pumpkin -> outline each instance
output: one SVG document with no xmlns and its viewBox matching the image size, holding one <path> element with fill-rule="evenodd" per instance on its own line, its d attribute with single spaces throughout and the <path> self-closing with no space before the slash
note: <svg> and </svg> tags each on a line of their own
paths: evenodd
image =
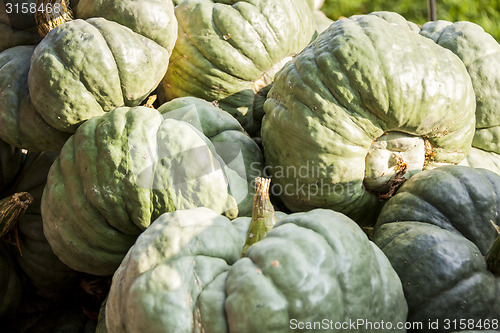
<svg viewBox="0 0 500 333">
<path fill-rule="evenodd" d="M 341 211 L 362 225 L 373 224 L 383 203 L 378 197 L 390 197 L 404 180 L 421 171 L 438 165 L 459 163 L 469 153 L 474 132 L 475 99 L 471 81 L 464 65 L 456 55 L 417 33 L 409 23 L 399 24 L 393 21 L 406 22 L 399 14 L 386 12 L 369 15 L 359 15 L 337 21 L 279 71 L 264 103 L 265 114 L 261 131 L 266 163 L 281 199 L 291 211 L 302 211 L 321 207 Z"/>
<path fill-rule="evenodd" d="M 138 105 L 156 88 L 166 71 L 169 58 L 177 36 L 177 25 L 171 0 L 141 2 L 139 6 L 133 1 L 122 0 L 118 2 L 109 0 L 81 0 L 75 9 L 75 19 L 53 28 L 37 45 L 31 55 L 24 49 L 23 59 L 12 59 L 12 54 L 6 56 L 0 64 L 0 76 L 5 78 L 0 83 L 0 104 L 0 114 L 3 122 L 7 124 L 0 134 L 0 138 L 9 143 L 32 151 L 57 150 L 61 148 L 69 134 L 74 133 L 77 127 L 89 118 L 105 113 L 117 107 Z M 13 79 L 15 86 L 9 86 Z M 55 136 L 53 132 L 63 132 Z M 42 141 L 37 144 L 36 137 Z"/>
<path fill-rule="evenodd" d="M 33 196 L 33 201 L 17 222 L 19 242 L 19 250 L 17 256 L 17 261 L 31 283 L 36 289 L 38 294 L 44 297 L 56 300 L 67 297 L 77 288 L 81 275 L 61 262 L 53 252 L 47 240 L 44 235 L 40 204 L 43 190 L 46 182 L 46 178 L 50 167 L 58 155 L 58 152 L 44 152 L 40 153 L 29 153 L 20 175 L 16 180 L 15 187 L 11 190 L 16 193 L 27 192 Z"/>
<path fill-rule="evenodd" d="M 29 45 L 38 43 L 41 38 L 36 30 L 36 24 L 33 10 L 29 10 L 29 7 L 33 4 L 37 4 L 35 0 L 13 0 L 3 2 L 5 10 L 0 11 L 0 35 L 3 37 L 0 40 L 0 53 L 6 49 L 19 45 Z M 26 5 L 28 9 L 27 13 L 23 13 L 23 3 L 26 9 Z"/>
<path fill-rule="evenodd" d="M 286 332 L 296 325 L 327 319 L 337 323 L 364 318 L 368 321 L 384 321 L 389 324 L 406 320 L 406 306 L 400 283 L 388 261 L 357 225 L 343 214 L 328 210 L 320 209 L 305 213 L 296 213 L 283 218 L 273 226 L 274 217 L 268 194 L 256 188 L 254 212 L 247 239 L 254 239 L 254 244 L 249 246 L 242 259 L 242 237 L 233 222 L 211 210 L 203 207 L 163 214 L 139 237 L 115 273 L 104 311 L 107 332 Z M 260 241 L 253 232 L 265 229 L 271 229 Z M 256 182 L 264 190 L 268 184 Z M 331 327 L 328 331 L 344 331 Z M 318 331 L 310 328 L 301 331 Z M 394 327 L 393 331 L 403 331 Z"/>
<path fill-rule="evenodd" d="M 261 97 L 260 90 L 272 82 L 275 73 L 293 56 L 305 47 L 315 37 L 315 26 L 311 11 L 305 0 L 267 0 L 261 1 L 249 0 L 239 1 L 185 0 L 176 2 L 175 13 L 178 23 L 178 37 L 167 72 L 163 79 L 159 88 L 160 101 L 164 102 L 178 97 L 195 96 L 210 101 L 217 101 L 219 106 L 235 117 L 250 134 L 257 134 L 264 111 L 254 107 Z"/>
<path fill-rule="evenodd" d="M 373 237 L 374 242 L 381 248 L 400 277 L 408 306 L 408 322 L 418 322 L 439 321 L 439 331 L 445 331 L 445 320 L 473 320 L 476 324 L 480 321 L 485 323 L 500 320 L 500 276 L 497 271 L 494 275 L 494 265 L 487 264 L 486 256 L 490 262 L 498 257 L 498 245 L 496 255 L 491 251 L 499 234 L 494 225 L 500 225 L 500 176 L 488 170 L 454 165 L 424 171 L 410 178 L 384 206 L 378 218 Z M 499 328 L 482 326 L 486 329 Z"/>
<path fill-rule="evenodd" d="M 475 148 L 464 162 L 464 165 L 486 168 L 500 174 L 500 49 L 500 44 L 480 26 L 471 22 L 464 21 L 452 23 L 447 21 L 440 20 L 433 22 L 428 22 L 422 26 L 421 34 L 433 40 L 438 44 L 454 52 L 464 63 L 471 78 L 476 98 L 476 130 L 472 145 Z"/>
<path fill-rule="evenodd" d="M 63 144 L 68 138 L 70 134 L 58 130 L 49 125 L 33 106 L 28 87 L 28 76 L 30 69 L 30 61 L 36 46 L 23 45 L 14 47 L 3 51 L 0 55 L 0 137 L 16 147 L 23 147 L 28 148 L 32 151 L 42 151 L 48 148 L 57 147 Z"/>
<path fill-rule="evenodd" d="M 226 112 L 217 108 L 210 103 L 192 98 L 171 101 L 159 108 L 165 113 L 146 107 L 121 107 L 86 122 L 68 140 L 50 170 L 42 199 L 42 212 L 45 234 L 55 253 L 65 264 L 77 270 L 96 275 L 108 275 L 113 273 L 139 234 L 164 212 L 203 206 L 232 217 L 251 213 L 247 197 L 252 197 L 252 191 L 248 190 L 247 175 L 260 175 L 262 171 L 262 156 L 259 148 L 247 135 L 237 121 Z"/>
</svg>

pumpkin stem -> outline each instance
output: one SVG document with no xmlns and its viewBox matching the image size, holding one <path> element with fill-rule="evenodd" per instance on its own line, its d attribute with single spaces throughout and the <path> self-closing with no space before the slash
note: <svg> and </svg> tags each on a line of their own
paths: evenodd
<svg viewBox="0 0 500 333">
<path fill-rule="evenodd" d="M 36 5 L 35 19 L 37 26 L 39 35 L 43 38 L 53 29 L 58 26 L 66 22 L 73 20 L 73 13 L 70 7 L 69 0 L 37 0 Z"/>
<path fill-rule="evenodd" d="M 489 221 L 492 223 L 496 230 L 498 234 L 496 239 L 488 252 L 486 256 L 486 260 L 488 269 L 490 271 L 496 276 L 500 276 L 500 229 L 493 221 Z"/>
<path fill-rule="evenodd" d="M 33 201 L 33 198 L 31 194 L 27 192 L 19 192 L 5 198 L 0 201 L 0 237 L 6 237 L 6 240 L 16 244 L 21 255 L 22 255 L 19 242 L 17 228 L 17 223 L 19 219 L 25 212 Z M 11 240 L 9 232 L 13 231 L 14 241 Z"/>
<path fill-rule="evenodd" d="M 255 192 L 252 213 L 252 218 L 246 240 L 242 253 L 244 257 L 248 248 L 253 244 L 261 240 L 274 225 L 277 221 L 274 209 L 269 197 L 269 189 L 271 180 L 267 178 L 257 177 L 255 180 Z"/>
</svg>

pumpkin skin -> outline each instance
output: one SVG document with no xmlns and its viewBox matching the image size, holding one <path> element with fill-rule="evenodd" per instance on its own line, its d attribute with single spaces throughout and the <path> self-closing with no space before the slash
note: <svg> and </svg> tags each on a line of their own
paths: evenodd
<svg viewBox="0 0 500 333">
<path fill-rule="evenodd" d="M 277 75 L 264 105 L 265 114 L 261 131 L 266 162 L 275 185 L 287 190 L 280 196 L 287 207 L 293 211 L 309 210 L 317 207 L 330 208 L 344 213 L 362 225 L 373 224 L 382 204 L 377 195 L 389 192 L 392 181 L 406 164 L 408 169 L 403 176 L 407 178 L 425 168 L 431 168 L 441 164 L 457 164 L 469 153 L 474 132 L 475 99 L 471 81 L 463 64 L 457 56 L 415 32 L 410 25 L 393 23 L 377 14 L 355 16 L 337 21 L 284 67 Z M 304 167 L 307 172 L 298 173 Z"/>
<path fill-rule="evenodd" d="M 480 26 L 471 22 L 462 21 L 453 23 L 441 20 L 440 21 L 428 22 L 422 26 L 421 34 L 433 40 L 438 44 L 454 52 L 464 63 L 471 78 L 476 98 L 476 130 L 472 144 L 474 148 L 481 150 L 487 154 L 480 152 L 469 155 L 464 165 L 486 168 L 500 174 L 500 169 L 498 165 L 500 158 L 500 44 Z"/>
<path fill-rule="evenodd" d="M 51 167 L 42 199 L 42 212 L 45 234 L 55 253 L 65 264 L 77 270 L 97 275 L 109 275 L 113 273 L 139 234 L 164 212 L 203 206 L 232 217 L 251 213 L 247 197 L 252 197 L 253 192 L 248 190 L 247 177 L 241 175 L 241 166 L 251 174 L 261 173 L 262 156 L 258 147 L 247 135 L 237 121 L 228 114 L 207 102 L 199 101 L 196 105 L 185 99 L 161 107 L 165 114 L 148 107 L 118 108 L 102 116 L 90 119 L 66 142 L 59 157 Z M 191 109 L 196 117 L 200 111 L 198 125 L 175 118 L 185 116 Z M 237 153 L 240 158 L 218 152 L 217 147 L 233 150 L 228 153 Z M 215 143 L 225 140 L 230 141 L 221 146 Z"/>
<path fill-rule="evenodd" d="M 341 214 L 326 209 L 291 215 L 280 220 L 264 238 L 249 248 L 246 257 L 241 259 L 242 236 L 229 220 L 206 208 L 201 207 L 162 215 L 139 237 L 114 275 L 105 310 L 107 331 L 112 332 L 290 332 L 290 319 L 313 321 L 325 318 L 337 321 L 359 318 L 376 321 L 404 321 L 406 317 L 406 306 L 398 279 L 386 258 L 353 221 Z"/>
<path fill-rule="evenodd" d="M 22 254 L 17 253 L 17 262 L 40 296 L 58 301 L 69 296 L 77 287 L 81 274 L 63 264 L 53 252 L 47 240 L 44 235 L 40 204 L 49 169 L 58 155 L 58 152 L 45 152 L 41 153 L 28 153 L 26 161 L 21 172 L 21 176 L 16 179 L 16 185 L 12 192 L 29 192 L 33 197 L 33 201 L 18 222 L 18 231 L 19 243 Z"/>
<path fill-rule="evenodd" d="M 122 0 L 118 2 L 109 0 L 81 0 L 74 9 L 76 19 L 65 23 L 55 28 L 41 40 L 30 58 L 30 63 L 16 64 L 22 68 L 22 73 L 4 68 L 7 73 L 6 80 L 16 76 L 16 87 L 10 87 L 9 93 L 19 96 L 27 104 L 20 108 L 18 104 L 10 102 L 0 106 L 0 113 L 9 126 L 0 133 L 0 137 L 8 143 L 33 151 L 58 150 L 62 147 L 69 134 L 74 133 L 77 127 L 89 118 L 100 115 L 117 107 L 138 105 L 156 88 L 167 69 L 169 58 L 177 37 L 177 25 L 172 2 L 168 0 L 142 2 L 139 7 L 134 1 Z M 38 119 L 31 125 L 23 116 L 24 107 L 29 108 L 31 113 L 36 112 Z M 31 137 L 52 138 L 38 143 Z M 63 132 L 54 137 L 53 132 Z M 42 129 L 37 127 L 39 123 L 43 123 Z M 29 90 L 29 101 L 25 96 Z M 32 134 L 25 137 L 22 132 Z M 27 82 L 24 76 L 27 70 Z"/>
<path fill-rule="evenodd" d="M 471 151 L 463 161 L 458 165 L 469 166 L 475 168 L 483 168 L 491 171 L 496 173 L 500 175 L 500 154 L 473 147 L 472 147 Z"/>
<path fill-rule="evenodd" d="M 6 10 L 0 12 L 0 35 L 3 37 L 0 40 L 0 52 L 12 47 L 19 45 L 29 45 L 38 43 L 41 38 L 37 32 L 35 27 L 36 23 L 34 17 L 34 13 L 22 13 L 21 8 L 23 3 L 29 6 L 32 3 L 36 3 L 36 0 L 13 0 L 4 2 L 5 6 L 2 7 Z M 12 3 L 12 9 L 11 13 L 7 13 L 8 8 L 6 7 L 6 3 Z M 18 10 L 16 10 L 16 5 L 18 6 Z"/>
<path fill-rule="evenodd" d="M 407 321 L 425 322 L 438 319 L 441 324 L 440 331 L 444 331 L 443 320 L 465 319 L 470 320 L 500 319 L 500 279 L 487 269 L 485 255 L 497 237 L 497 233 L 492 223 L 500 224 L 500 176 L 490 171 L 462 166 L 445 166 L 419 173 L 406 182 L 386 204 L 379 215 L 373 239 L 386 255 L 401 279 L 409 309 Z"/>
<path fill-rule="evenodd" d="M 49 125 L 37 111 L 32 104 L 28 87 L 28 75 L 30 68 L 30 60 L 34 52 L 35 46 L 18 46 L 6 50 L 0 54 L 0 137 L 6 141 L 17 147 L 26 147 L 33 151 L 42 151 L 48 147 L 57 147 L 67 140 L 70 134 L 59 131 Z"/>
<path fill-rule="evenodd" d="M 312 40 L 315 34 L 315 25 L 311 11 L 305 0 L 271 0 L 257 1 L 253 0 L 237 1 L 188 0 L 177 2 L 175 13 L 178 23 L 178 37 L 167 72 L 160 85 L 160 98 L 161 102 L 184 96 L 194 96 L 210 101 L 217 101 L 219 106 L 235 117 L 252 136 L 258 131 L 263 113 L 255 110 L 254 105 L 259 97 L 258 92 L 264 87 L 271 83 L 274 75 L 290 57 L 296 54 Z"/>
</svg>

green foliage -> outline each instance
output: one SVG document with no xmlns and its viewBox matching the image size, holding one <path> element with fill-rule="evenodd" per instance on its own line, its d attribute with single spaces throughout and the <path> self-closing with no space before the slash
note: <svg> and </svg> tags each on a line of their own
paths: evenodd
<svg viewBox="0 0 500 333">
<path fill-rule="evenodd" d="M 407 20 L 412 21 L 418 24 L 424 24 L 428 19 L 428 0 L 406 0 L 400 1 L 376 0 L 326 0 L 322 8 L 323 12 L 332 19 L 336 19 L 341 16 L 348 17 L 355 14 L 366 14 L 375 11 L 394 11 L 404 16 Z M 478 24 L 499 41 L 500 41 L 500 26 L 496 23 L 500 21 L 500 0 L 436 0 L 437 20 L 445 20 L 453 22 L 458 21 L 469 21 Z"/>
</svg>

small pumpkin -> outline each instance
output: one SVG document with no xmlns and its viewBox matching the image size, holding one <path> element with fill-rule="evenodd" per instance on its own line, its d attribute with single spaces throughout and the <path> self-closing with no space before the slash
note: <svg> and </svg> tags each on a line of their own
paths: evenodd
<svg viewBox="0 0 500 333">
<path fill-rule="evenodd" d="M 426 322 L 438 320 L 440 333 L 445 331 L 445 320 L 464 320 L 485 321 L 500 320 L 500 276 L 498 275 L 499 253 L 499 233 L 494 225 L 500 225 L 500 176 L 488 170 L 471 168 L 464 166 L 443 166 L 432 170 L 424 171 L 414 176 L 404 183 L 395 196 L 388 200 L 380 213 L 374 233 L 373 240 L 383 251 L 400 277 L 408 306 L 408 322 Z"/>
<path fill-rule="evenodd" d="M 0 63 L 0 77 L 5 77 L 0 84 L 0 91 L 5 91 L 0 97 L 0 114 L 3 122 L 7 124 L 0 133 L 0 137 L 6 142 L 31 151 L 56 150 L 61 148 L 69 134 L 74 133 L 77 127 L 89 118 L 100 115 L 117 107 L 138 105 L 156 88 L 166 71 L 169 58 L 177 36 L 177 24 L 174 14 L 173 3 L 169 0 L 141 2 L 140 7 L 134 1 L 122 0 L 118 2 L 109 0 L 80 0 L 74 10 L 76 18 L 54 28 L 40 41 L 30 55 L 28 47 L 23 49 L 23 59 L 16 59 L 14 54 L 5 55 Z"/>
<path fill-rule="evenodd" d="M 271 83 L 276 72 L 293 56 L 305 47 L 315 37 L 315 27 L 312 13 L 306 1 L 302 0 L 267 0 L 261 1 L 247 0 L 239 1 L 185 0 L 176 2 L 175 13 L 178 23 L 178 39 L 173 50 L 169 67 L 160 85 L 160 101 L 164 102 L 179 97 L 194 96 L 210 101 L 217 101 L 219 106 L 235 117 L 250 134 L 257 134 L 263 113 L 258 111 L 254 104 L 258 103 L 260 96 L 259 91 Z"/>
<path fill-rule="evenodd" d="M 105 320 L 107 332 L 259 332 L 289 332 L 294 323 L 320 321 L 326 318 L 335 322 L 343 322 L 360 318 L 376 322 L 384 321 L 393 324 L 406 319 L 406 307 L 399 280 L 385 257 L 356 224 L 344 215 L 333 211 L 320 209 L 305 213 L 293 214 L 283 218 L 273 227 L 274 214 L 267 195 L 257 190 L 254 213 L 247 239 L 256 239 L 241 258 L 243 244 L 241 236 L 234 224 L 226 218 L 204 207 L 163 214 L 139 237 L 115 273 L 105 309 Z M 254 231 L 270 228 L 269 232 L 259 241 Z M 332 327 L 329 331 L 343 331 Z M 318 331 L 308 328 L 301 331 Z"/>
<path fill-rule="evenodd" d="M 67 265 L 77 270 L 97 275 L 112 274 L 136 239 L 161 213 L 203 206 L 232 217 L 252 213 L 247 199 L 253 195 L 248 186 L 247 175 L 260 175 L 262 171 L 262 156 L 259 148 L 247 135 L 239 123 L 231 116 L 208 102 L 197 99 L 189 98 L 171 101 L 157 110 L 143 106 L 118 108 L 99 117 L 92 118 L 80 127 L 64 146 L 59 157 L 51 167 L 42 199 L 42 212 L 45 234 L 55 253 Z"/>
<path fill-rule="evenodd" d="M 438 44 L 454 52 L 464 63 L 472 81 L 476 99 L 476 130 L 472 144 L 474 148 L 463 165 L 486 168 L 500 174 L 500 44 L 480 26 L 472 22 L 462 21 L 453 23 L 441 20 L 432 22 L 428 22 L 422 26 L 421 34 L 433 40 Z"/>
<path fill-rule="evenodd" d="M 359 15 L 337 21 L 281 69 L 276 76 L 264 105 L 265 114 L 261 131 L 266 163 L 281 199 L 291 211 L 303 211 L 320 207 L 339 210 L 363 225 L 373 224 L 383 203 L 379 197 L 389 197 L 404 180 L 424 169 L 443 164 L 457 164 L 470 152 L 474 129 L 475 98 L 471 80 L 463 63 L 456 55 L 417 33 L 413 26 L 396 13 L 381 12 L 370 15 Z"/>
</svg>

